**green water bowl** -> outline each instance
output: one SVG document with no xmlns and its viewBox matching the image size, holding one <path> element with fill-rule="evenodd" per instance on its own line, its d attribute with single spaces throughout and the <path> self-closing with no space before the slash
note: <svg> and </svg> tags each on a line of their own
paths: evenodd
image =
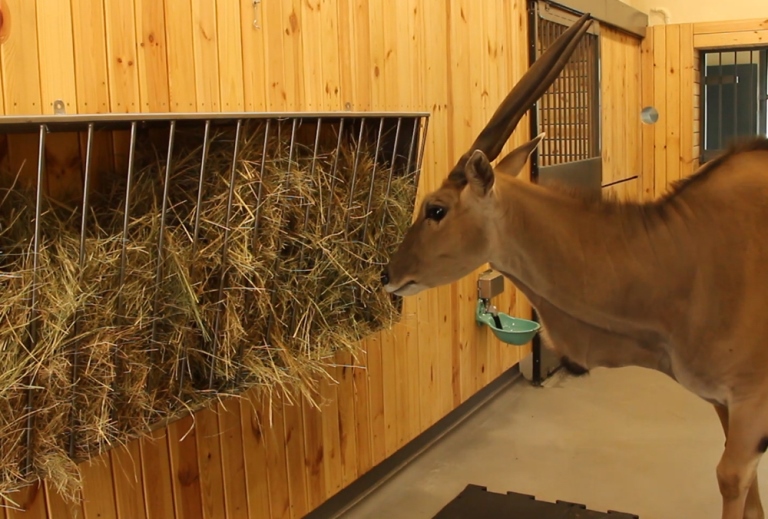
<svg viewBox="0 0 768 519">
<path fill-rule="evenodd" d="M 501 325 L 501 329 L 496 325 L 493 314 L 484 312 L 482 302 L 478 301 L 476 312 L 476 319 L 478 323 L 487 325 L 498 339 L 505 343 L 520 346 L 528 344 L 538 332 L 540 329 L 540 324 L 534 321 L 513 317 L 499 311 L 498 316 Z"/>
</svg>

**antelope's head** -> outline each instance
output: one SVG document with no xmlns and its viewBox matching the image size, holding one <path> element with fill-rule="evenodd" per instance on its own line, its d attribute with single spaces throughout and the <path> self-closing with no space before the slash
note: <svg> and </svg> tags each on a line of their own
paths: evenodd
<svg viewBox="0 0 768 519">
<path fill-rule="evenodd" d="M 421 205 L 414 221 L 382 274 L 382 282 L 388 292 L 401 296 L 411 296 L 425 290 L 457 281 L 489 260 L 491 243 L 489 233 L 489 217 L 496 214 L 498 202 L 493 190 L 497 174 L 518 174 L 543 137 L 543 134 L 512 151 L 493 167 L 490 163 L 495 160 L 523 116 L 554 82 L 572 55 L 580 40 L 591 24 L 591 15 L 586 13 L 556 40 L 552 46 L 537 60 L 506 97 L 468 151 L 462 155 L 439 189 L 427 195 Z"/>
</svg>

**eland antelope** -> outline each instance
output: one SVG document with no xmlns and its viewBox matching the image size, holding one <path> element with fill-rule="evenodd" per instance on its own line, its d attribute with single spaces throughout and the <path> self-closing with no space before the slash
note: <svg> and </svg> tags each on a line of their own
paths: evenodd
<svg viewBox="0 0 768 519">
<path fill-rule="evenodd" d="M 536 62 L 503 101 L 477 139 L 449 173 L 440 188 L 425 197 L 411 226 L 381 275 L 387 292 L 408 297 L 427 289 L 455 282 L 486 264 L 500 272 L 526 295 L 541 320 L 543 344 L 562 357 L 565 368 L 581 373 L 597 367 L 637 366 L 658 370 L 713 405 L 725 431 L 725 447 L 715 471 L 722 499 L 722 519 L 764 518 L 755 468 L 768 445 L 768 320 L 761 313 L 768 310 L 768 231 L 761 226 L 768 225 L 768 139 L 758 138 L 742 144 L 704 165 L 658 200 L 631 203 L 591 197 L 581 193 L 529 183 L 516 178 L 543 137 L 542 133 L 492 165 L 523 115 L 556 79 L 592 20 L 586 13 Z"/>
</svg>

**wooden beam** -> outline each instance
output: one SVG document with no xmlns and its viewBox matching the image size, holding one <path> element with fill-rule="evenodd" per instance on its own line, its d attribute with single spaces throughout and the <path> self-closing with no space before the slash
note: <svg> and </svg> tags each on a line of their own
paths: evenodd
<svg viewBox="0 0 768 519">
<path fill-rule="evenodd" d="M 730 32 L 707 34 L 694 34 L 693 44 L 695 49 L 717 49 L 756 45 L 763 45 L 768 44 L 768 29 L 756 30 L 734 32 Z"/>
</svg>

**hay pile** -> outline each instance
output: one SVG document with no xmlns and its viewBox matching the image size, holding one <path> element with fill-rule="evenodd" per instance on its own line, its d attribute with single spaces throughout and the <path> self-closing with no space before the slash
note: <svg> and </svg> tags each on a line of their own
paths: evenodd
<svg viewBox="0 0 768 519">
<path fill-rule="evenodd" d="M 396 320 L 400 308 L 379 288 L 380 268 L 410 222 L 415 194 L 414 176 L 402 173 L 403 159 L 389 176 L 389 152 L 379 155 L 374 177 L 375 138 L 358 143 L 345 138 L 335 163 L 336 136 L 314 154 L 314 143 L 298 143 L 289 150 L 290 123 L 272 124 L 264 155 L 264 123 L 255 121 L 243 125 L 230 205 L 230 180 L 235 128 L 215 128 L 208 151 L 207 169 L 201 184 L 202 129 L 178 128 L 167 197 L 164 201 L 166 141 L 140 132 L 125 233 L 126 179 L 114 177 L 92 193 L 85 237 L 85 260 L 80 266 L 80 208 L 67 208 L 47 200 L 43 208 L 37 275 L 36 341 L 30 341 L 33 276 L 34 195 L 9 184 L 0 189 L 0 366 L 0 497 L 39 477 L 48 478 L 65 497 L 74 497 L 80 483 L 76 462 L 148 431 L 152 424 L 177 418 L 223 393 L 237 393 L 255 386 L 271 389 L 298 388 L 310 397 L 313 381 L 323 374 L 334 351 L 341 348 L 354 352 L 360 339 Z M 28 425 L 32 424 L 31 451 L 26 448 Z M 202 186 L 200 213 L 197 209 L 198 185 Z M 164 202 L 167 208 L 164 223 L 161 217 Z"/>
</svg>

